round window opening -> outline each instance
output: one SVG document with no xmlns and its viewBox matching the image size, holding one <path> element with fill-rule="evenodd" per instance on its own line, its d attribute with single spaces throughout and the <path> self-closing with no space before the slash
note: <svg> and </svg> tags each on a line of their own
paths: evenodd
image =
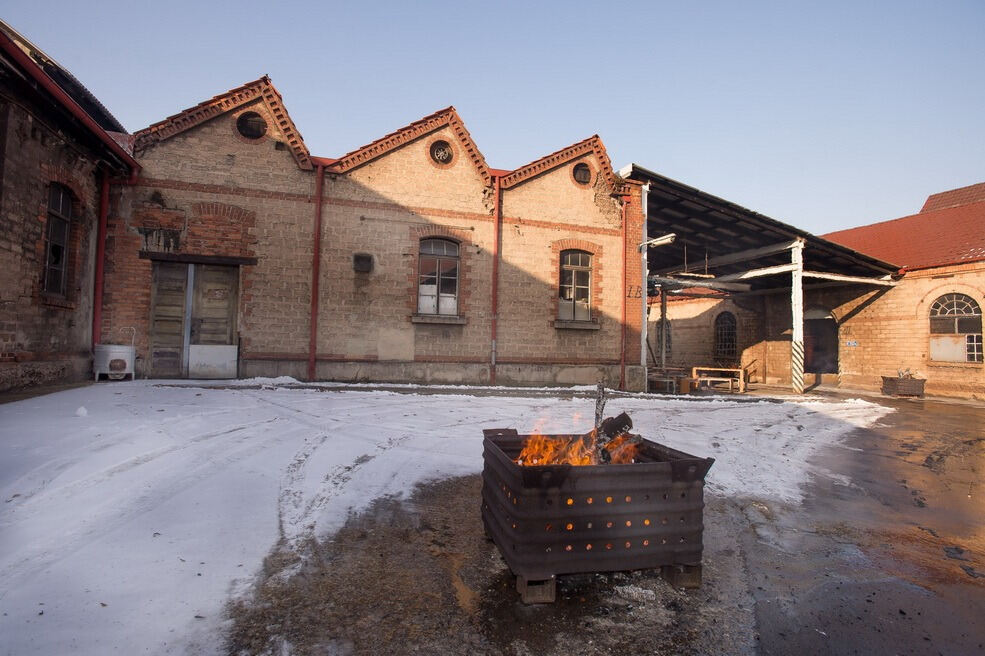
<svg viewBox="0 0 985 656">
<path fill-rule="evenodd" d="M 264 136 L 267 130 L 267 125 L 264 119 L 256 112 L 246 112 L 237 118 L 236 126 L 239 133 L 244 137 L 250 139 L 258 139 Z"/>
<path fill-rule="evenodd" d="M 430 155 L 434 162 L 441 165 L 446 165 L 451 163 L 453 158 L 453 152 L 450 144 L 446 141 L 442 140 L 438 140 L 431 144 L 429 151 Z"/>
<path fill-rule="evenodd" d="M 574 180 L 579 184 L 586 185 L 590 184 L 591 180 L 591 169 L 586 163 L 579 163 L 574 166 L 573 173 Z"/>
</svg>

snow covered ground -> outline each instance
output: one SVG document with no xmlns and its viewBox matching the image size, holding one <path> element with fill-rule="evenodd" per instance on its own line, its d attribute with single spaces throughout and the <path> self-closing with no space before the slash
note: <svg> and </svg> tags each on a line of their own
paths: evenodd
<svg viewBox="0 0 985 656">
<path fill-rule="evenodd" d="M 308 538 L 332 533 L 353 513 L 382 495 L 399 495 L 423 480 L 481 472 L 481 428 L 511 427 L 548 433 L 585 432 L 594 418 L 594 399 L 471 395 L 467 389 L 435 395 L 372 390 L 291 389 L 292 379 L 252 380 L 225 389 L 145 381 L 99 384 L 0 406 L 0 654 L 217 653 L 221 646 L 224 602 L 248 589 L 265 556 L 278 541 L 299 549 Z M 639 434 L 696 455 L 717 458 L 706 480 L 710 492 L 798 502 L 801 484 L 812 474 L 838 476 L 817 470 L 808 459 L 853 428 L 873 423 L 891 410 L 863 400 L 827 401 L 795 397 L 780 403 L 635 397 L 610 399 L 606 414 L 628 411 Z"/>
</svg>

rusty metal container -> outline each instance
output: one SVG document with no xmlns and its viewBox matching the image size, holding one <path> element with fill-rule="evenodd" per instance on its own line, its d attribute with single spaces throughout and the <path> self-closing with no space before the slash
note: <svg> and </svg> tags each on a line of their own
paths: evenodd
<svg viewBox="0 0 985 656">
<path fill-rule="evenodd" d="M 886 395 L 897 396 L 909 396 L 924 397 L 924 391 L 925 379 L 882 376 L 882 393 Z"/>
<path fill-rule="evenodd" d="M 484 430 L 482 518 L 487 535 L 494 541 L 517 580 L 517 588 L 526 603 L 554 601 L 556 577 L 564 574 L 623 571 L 657 568 L 676 585 L 699 586 L 703 541 L 704 478 L 715 459 L 699 458 L 644 439 L 634 464 L 520 466 L 514 461 L 530 436 L 511 429 Z"/>
</svg>

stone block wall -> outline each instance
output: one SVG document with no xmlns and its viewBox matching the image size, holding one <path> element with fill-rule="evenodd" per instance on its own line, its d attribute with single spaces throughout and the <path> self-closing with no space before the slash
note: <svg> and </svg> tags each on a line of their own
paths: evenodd
<svg viewBox="0 0 985 656">
<path fill-rule="evenodd" d="M 92 300 L 96 229 L 99 206 L 96 166 L 97 157 L 72 134 L 55 127 L 59 122 L 26 100 L 16 103 L 0 99 L 0 267 L 0 390 L 42 384 L 80 380 L 89 374 L 91 359 Z M 44 292 L 49 188 L 54 182 L 71 190 L 73 215 L 69 231 L 64 295 Z"/>
</svg>

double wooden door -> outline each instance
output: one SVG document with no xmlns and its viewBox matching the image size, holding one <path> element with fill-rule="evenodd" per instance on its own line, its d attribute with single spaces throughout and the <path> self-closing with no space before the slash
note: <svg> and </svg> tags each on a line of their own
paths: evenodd
<svg viewBox="0 0 985 656">
<path fill-rule="evenodd" d="M 151 376 L 163 378 L 189 377 L 198 378 L 230 378 L 236 376 L 238 291 L 239 270 L 237 266 L 199 264 L 155 261 L 153 265 L 150 341 L 151 363 Z"/>
</svg>

